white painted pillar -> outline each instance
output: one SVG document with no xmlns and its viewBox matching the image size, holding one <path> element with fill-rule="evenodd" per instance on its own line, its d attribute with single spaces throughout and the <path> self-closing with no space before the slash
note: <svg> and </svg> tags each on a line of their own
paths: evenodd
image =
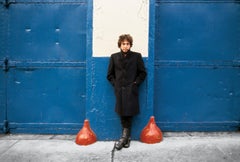
<svg viewBox="0 0 240 162">
<path fill-rule="evenodd" d="M 117 44 L 118 39 L 119 35 L 124 34 L 128 34 L 132 35 L 133 39 L 133 44 L 132 51 L 140 52 L 143 57 L 148 57 L 148 47 L 149 13 L 149 0 L 93 0 L 93 57 L 107 57 L 114 53 L 119 51 Z"/>
</svg>

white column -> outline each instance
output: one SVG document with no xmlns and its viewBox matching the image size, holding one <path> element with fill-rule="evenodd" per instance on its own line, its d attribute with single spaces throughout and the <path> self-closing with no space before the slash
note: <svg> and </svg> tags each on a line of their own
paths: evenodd
<svg viewBox="0 0 240 162">
<path fill-rule="evenodd" d="M 148 57 L 148 41 L 149 19 L 149 0 L 93 0 L 93 57 L 107 57 L 111 54 L 119 51 L 117 44 L 118 39 L 119 35 L 124 34 L 128 34 L 132 35 L 133 39 L 133 44 L 132 51 L 141 52 L 143 57 Z"/>
</svg>

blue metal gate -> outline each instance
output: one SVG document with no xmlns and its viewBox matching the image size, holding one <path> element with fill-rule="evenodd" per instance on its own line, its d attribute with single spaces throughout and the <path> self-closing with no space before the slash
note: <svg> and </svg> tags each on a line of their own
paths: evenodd
<svg viewBox="0 0 240 162">
<path fill-rule="evenodd" d="M 49 0 L 45 1 L 31 0 L 16 0 L 14 1 L 2 1 L 0 8 L 1 29 L 0 34 L 1 43 L 0 52 L 0 59 L 3 69 L 0 74 L 1 83 L 0 88 L 0 121 L 5 121 L 1 125 L 1 131 L 5 132 L 9 131 L 13 133 L 17 132 L 44 133 L 76 133 L 80 128 L 85 117 L 85 90 L 86 62 L 87 8 L 87 4 L 86 0 L 77 1 Z"/>
<path fill-rule="evenodd" d="M 92 36 L 92 1 L 82 0 L 72 0 L 68 1 L 62 0 L 0 0 L 0 65 L 2 69 L 0 73 L 0 132 L 47 133 L 77 133 L 85 118 L 90 119 L 92 127 L 98 135 L 98 139 L 112 139 L 119 136 L 120 128 L 119 119 L 113 110 L 114 96 L 112 89 L 105 77 L 109 58 L 95 58 L 91 56 Z M 156 122 L 163 131 L 230 131 L 239 129 L 240 113 L 240 60 L 240 0 L 150 0 L 151 6 L 150 12 L 149 57 L 145 59 L 148 72 L 148 77 L 140 89 L 141 114 L 134 119 L 133 138 L 137 139 L 142 129 L 151 115 L 155 116 Z"/>
<path fill-rule="evenodd" d="M 192 0 L 180 0 L 176 1 L 168 0 L 156 0 L 155 7 L 155 12 L 156 16 L 155 23 L 155 71 L 154 112 L 157 122 L 162 129 L 166 131 L 211 131 L 238 130 L 240 118 L 240 111 L 239 107 L 240 103 L 240 60 L 240 5 L 239 1 L 226 0 L 220 1 L 202 0 L 204 1 Z"/>
</svg>

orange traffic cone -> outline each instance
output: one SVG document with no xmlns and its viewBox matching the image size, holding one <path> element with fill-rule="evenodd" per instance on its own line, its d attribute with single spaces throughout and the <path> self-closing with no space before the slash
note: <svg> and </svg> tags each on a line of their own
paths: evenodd
<svg viewBox="0 0 240 162">
<path fill-rule="evenodd" d="M 142 131 L 141 134 L 140 139 L 142 142 L 150 144 L 157 143 L 161 142 L 163 139 L 162 133 L 160 129 L 158 127 L 155 122 L 154 116 L 151 116 L 151 117 L 148 123 Z"/>
<path fill-rule="evenodd" d="M 84 124 L 82 128 L 79 132 L 76 137 L 76 144 L 83 145 L 88 145 L 93 143 L 97 141 L 96 135 L 95 134 L 90 127 L 89 121 L 88 120 L 84 120 Z"/>
</svg>

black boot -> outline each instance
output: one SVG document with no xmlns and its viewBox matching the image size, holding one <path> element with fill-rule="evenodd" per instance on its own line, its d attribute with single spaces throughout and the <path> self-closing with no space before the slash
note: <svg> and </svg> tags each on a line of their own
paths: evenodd
<svg viewBox="0 0 240 162">
<path fill-rule="evenodd" d="M 127 129 L 126 138 L 127 136 L 125 144 L 122 146 L 125 148 L 129 148 L 130 146 L 131 137 L 130 139 L 131 131 L 131 130 L 132 129 L 128 128 Z"/>
<path fill-rule="evenodd" d="M 123 147 L 128 148 L 130 145 L 130 129 L 128 128 L 123 128 L 122 136 L 116 144 L 115 146 L 117 150 L 121 150 Z"/>
</svg>

